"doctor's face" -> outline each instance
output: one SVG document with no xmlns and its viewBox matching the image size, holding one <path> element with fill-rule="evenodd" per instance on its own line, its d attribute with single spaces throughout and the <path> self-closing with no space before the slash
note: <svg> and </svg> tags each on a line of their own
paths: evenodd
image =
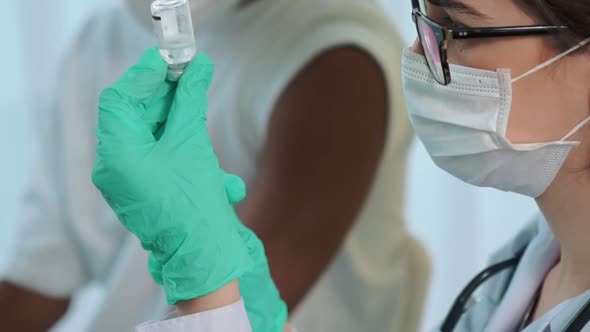
<svg viewBox="0 0 590 332">
<path fill-rule="evenodd" d="M 548 67 L 513 84 L 513 97 L 507 132 L 508 139 L 514 143 L 526 143 L 555 141 L 561 139 L 572 129 L 590 115 L 590 53 L 587 49 L 565 57 Z M 449 63 L 494 71 L 500 68 L 509 68 L 514 78 L 571 47 L 557 47 L 559 35 L 538 35 L 521 37 L 504 37 L 481 39 L 452 40 L 448 42 L 448 51 Z M 546 24 L 539 15 L 525 5 L 519 5 L 516 0 L 425 0 L 425 8 L 421 8 L 431 19 L 448 28 L 520 26 Z M 570 154 L 569 167 L 586 167 L 590 157 L 589 149 L 584 148 Z M 570 139 L 584 141 L 584 136 L 589 133 L 587 126 Z M 417 40 L 411 50 L 423 54 L 420 44 Z"/>
<path fill-rule="evenodd" d="M 506 136 L 512 143 L 535 143 L 555 141 L 562 139 L 574 128 L 590 115 L 590 48 L 586 48 L 563 58 L 543 69 L 514 83 L 512 87 L 512 103 L 509 115 Z M 481 39 L 452 40 L 448 42 L 448 63 L 494 71 L 500 68 L 510 69 L 513 79 L 565 51 L 575 44 L 565 40 L 562 34 L 520 37 L 504 37 Z M 431 19 L 448 28 L 498 27 L 509 26 L 544 25 L 556 25 L 556 22 L 547 22 L 535 10 L 528 7 L 533 1 L 547 7 L 544 0 L 522 0 L 529 5 L 520 4 L 515 0 L 424 0 L 426 8 L 422 8 Z M 587 168 L 590 162 L 590 136 L 590 125 L 586 125 L 567 140 L 582 141 L 581 145 L 573 149 L 566 159 L 557 176 L 562 178 L 572 171 Z M 557 22 L 557 25 L 572 24 L 569 16 L 580 15 L 576 32 L 577 41 L 590 37 L 590 32 L 585 22 L 590 21 L 590 17 L 583 17 L 582 11 L 571 11 L 572 2 L 552 0 L 566 13 L 564 22 Z M 411 47 L 414 52 L 423 53 L 419 40 Z M 589 0 L 577 0 L 584 9 L 590 7 Z M 549 10 L 549 16 L 557 14 Z M 553 181 L 553 186 L 562 181 Z"/>
</svg>

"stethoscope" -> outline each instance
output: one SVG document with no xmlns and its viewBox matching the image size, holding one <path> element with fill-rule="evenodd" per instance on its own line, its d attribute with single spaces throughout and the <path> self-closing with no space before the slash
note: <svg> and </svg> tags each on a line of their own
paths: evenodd
<svg viewBox="0 0 590 332">
<path fill-rule="evenodd" d="M 486 281 L 493 276 L 507 269 L 516 267 L 520 261 L 525 249 L 522 249 L 512 258 L 495 264 L 485 269 L 473 278 L 461 292 L 455 301 L 443 323 L 440 329 L 441 332 L 452 332 L 459 321 L 476 289 L 482 285 Z M 590 299 L 588 299 L 581 309 L 575 315 L 562 332 L 580 332 L 590 321 Z"/>
</svg>

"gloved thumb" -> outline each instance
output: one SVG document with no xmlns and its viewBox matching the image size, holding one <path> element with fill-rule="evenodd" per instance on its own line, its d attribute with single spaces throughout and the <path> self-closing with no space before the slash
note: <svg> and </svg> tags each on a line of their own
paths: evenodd
<svg viewBox="0 0 590 332">
<path fill-rule="evenodd" d="M 110 87 L 105 89 L 100 95 L 98 108 L 99 108 L 97 128 L 96 134 L 102 143 L 113 139 L 127 143 L 138 142 L 142 143 L 153 139 L 152 128 L 143 120 L 142 103 L 163 88 L 167 71 L 167 66 L 160 57 L 156 49 L 147 50 L 136 65 L 131 68 L 115 83 Z"/>
<path fill-rule="evenodd" d="M 214 66 L 208 56 L 201 53 L 191 62 L 183 74 L 178 84 L 173 103 L 168 116 L 166 127 L 166 131 L 170 133 L 176 138 L 182 141 L 200 131 L 206 131 L 207 92 L 213 76 Z"/>
<path fill-rule="evenodd" d="M 167 66 L 160 56 L 159 51 L 155 48 L 151 48 L 144 53 L 135 65 L 122 75 L 108 90 L 107 94 L 110 96 L 111 93 L 118 97 L 124 99 L 128 102 L 138 103 L 154 94 L 166 80 Z"/>
</svg>

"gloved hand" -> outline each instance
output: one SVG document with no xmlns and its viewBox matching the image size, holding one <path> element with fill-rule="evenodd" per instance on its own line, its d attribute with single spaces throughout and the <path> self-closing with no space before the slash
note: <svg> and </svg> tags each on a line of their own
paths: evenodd
<svg viewBox="0 0 590 332">
<path fill-rule="evenodd" d="M 239 177 L 227 174 L 220 170 L 206 134 L 205 121 L 205 93 L 212 74 L 212 65 L 205 56 L 198 56 L 184 73 L 177 90 L 174 84 L 165 81 L 166 66 L 155 50 L 149 50 L 137 65 L 127 72 L 116 84 L 101 95 L 99 122 L 97 133 L 99 142 L 93 179 L 124 225 L 138 236 L 146 249 L 151 250 L 149 263 L 150 271 L 155 280 L 164 285 L 170 304 L 184 298 L 193 298 L 217 289 L 217 279 L 228 281 L 240 274 L 240 289 L 254 332 L 278 332 L 283 330 L 287 317 L 287 309 L 271 278 L 262 243 L 255 234 L 240 222 L 230 205 L 245 198 L 245 186 Z M 181 257 L 187 251 L 190 257 Z M 245 245 L 247 256 L 242 255 Z M 236 233 L 242 242 L 236 241 Z M 186 238 L 179 244 L 178 238 Z"/>
<path fill-rule="evenodd" d="M 228 200 L 231 205 L 238 203 L 244 199 L 246 195 L 246 186 L 242 179 L 234 174 L 224 173 L 224 179 L 226 194 Z M 148 257 L 148 269 L 154 280 L 157 284 L 163 285 L 162 268 L 161 264 L 154 255 L 151 251 Z M 157 123 L 160 119 L 154 119 L 153 123 Z M 244 227 L 238 219 L 237 225 L 238 224 L 243 227 Z"/>
<path fill-rule="evenodd" d="M 247 227 L 238 221 L 236 225 L 238 232 L 247 245 L 250 257 L 254 260 L 254 267 L 252 271 L 245 274 L 239 280 L 240 291 L 244 300 L 249 319 L 254 332 L 282 332 L 288 317 L 287 305 L 283 302 L 271 276 L 263 245 L 259 238 Z M 246 187 L 241 178 L 231 174 L 225 174 L 225 180 L 227 197 L 230 203 L 234 204 L 243 200 L 246 195 Z M 149 269 L 155 281 L 161 284 L 162 277 L 161 275 L 162 267 L 154 257 L 150 253 L 149 260 Z"/>
<path fill-rule="evenodd" d="M 212 77 L 213 65 L 205 55 L 198 56 L 187 68 L 177 87 L 165 80 L 167 68 L 155 50 L 150 50 L 111 87 L 104 90 L 99 99 L 99 115 L 96 133 L 98 138 L 97 155 L 93 172 L 93 181 L 125 227 L 139 238 L 142 244 L 162 266 L 162 280 L 169 304 L 209 294 L 254 268 L 246 246 L 236 229 L 237 217 L 226 196 L 225 173 L 221 170 L 208 137 L 205 112 L 207 107 L 206 93 Z"/>
</svg>

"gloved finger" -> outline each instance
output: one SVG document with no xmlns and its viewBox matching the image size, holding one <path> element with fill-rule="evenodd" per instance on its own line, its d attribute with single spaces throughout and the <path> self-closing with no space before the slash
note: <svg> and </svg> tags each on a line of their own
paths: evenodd
<svg viewBox="0 0 590 332">
<path fill-rule="evenodd" d="M 173 104 L 168 117 L 164 136 L 172 135 L 181 141 L 183 141 L 199 132 L 206 131 L 207 92 L 213 76 L 214 66 L 208 56 L 204 54 L 199 54 L 189 65 L 183 74 L 178 84 Z"/>
<path fill-rule="evenodd" d="M 113 152 L 113 148 L 119 150 L 124 147 L 133 147 L 139 145 L 153 142 L 155 139 L 148 125 L 144 123 L 139 113 L 133 108 L 136 107 L 124 102 L 111 99 L 100 99 L 99 106 L 98 120 L 96 130 L 96 135 L 98 139 L 97 153 L 108 151 Z"/>
<path fill-rule="evenodd" d="M 176 88 L 176 82 L 165 81 L 154 94 L 139 105 L 142 109 L 142 119 L 157 140 L 161 135 L 161 130 L 163 125 L 166 121 L 170 109 L 173 102 Z"/>
<path fill-rule="evenodd" d="M 231 204 L 235 204 L 241 202 L 246 196 L 246 186 L 243 180 L 239 176 L 232 174 L 224 172 L 224 179 L 226 194 L 228 199 Z"/>
<path fill-rule="evenodd" d="M 128 70 L 110 87 L 114 95 L 109 97 L 118 97 L 124 101 L 138 103 L 153 95 L 157 91 L 160 86 L 166 82 L 167 65 L 160 56 L 157 48 L 151 48 L 144 53 L 135 65 Z"/>
<path fill-rule="evenodd" d="M 136 65 L 130 69 L 113 85 L 102 92 L 99 99 L 99 111 L 97 129 L 97 137 L 103 142 L 112 141 L 139 144 L 154 141 L 152 129 L 143 119 L 145 105 L 144 101 L 152 96 L 158 95 L 158 91 L 165 95 L 170 93 L 165 81 L 167 66 L 161 59 L 156 49 L 147 50 Z M 160 115 L 150 116 L 157 118 L 166 118 L 165 107 L 158 107 Z"/>
</svg>

